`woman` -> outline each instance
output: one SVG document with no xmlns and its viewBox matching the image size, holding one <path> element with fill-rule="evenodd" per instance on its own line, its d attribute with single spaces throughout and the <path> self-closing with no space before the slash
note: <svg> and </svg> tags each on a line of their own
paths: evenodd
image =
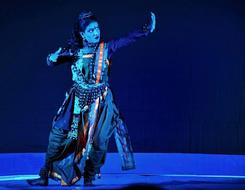
<svg viewBox="0 0 245 190">
<path fill-rule="evenodd" d="M 119 150 L 123 164 L 122 169 L 133 169 L 135 166 L 130 139 L 125 125 L 114 102 L 112 93 L 108 83 L 108 78 L 111 57 L 116 50 L 133 42 L 138 38 L 146 36 L 155 29 L 155 15 L 151 12 L 151 21 L 140 29 L 130 33 L 128 36 L 113 40 L 106 43 L 100 39 L 100 29 L 96 18 L 92 12 L 83 11 L 79 15 L 77 20 L 74 26 L 73 35 L 66 48 L 60 48 L 54 53 L 50 54 L 47 58 L 48 65 L 53 66 L 59 65 L 65 62 L 71 62 L 73 86 L 67 94 L 63 103 L 54 118 L 49 138 L 49 142 L 46 154 L 45 163 L 39 172 L 40 178 L 32 180 L 27 180 L 30 185 L 39 185 L 44 186 L 48 185 L 48 178 L 52 178 L 61 181 L 61 185 L 74 185 L 83 175 L 84 179 L 84 185 L 88 186 L 92 185 L 92 181 L 104 163 L 108 144 L 110 136 L 114 133 L 118 150 Z"/>
</svg>

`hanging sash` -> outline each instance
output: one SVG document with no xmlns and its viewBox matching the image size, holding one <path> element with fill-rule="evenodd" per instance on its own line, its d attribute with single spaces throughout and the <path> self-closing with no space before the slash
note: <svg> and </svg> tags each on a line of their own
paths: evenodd
<svg viewBox="0 0 245 190">
<path fill-rule="evenodd" d="M 102 78 L 104 73 L 103 69 L 104 69 L 107 56 L 108 52 L 108 48 L 106 47 L 107 45 L 103 42 L 101 42 L 97 51 L 96 56 L 95 67 L 94 71 L 96 78 L 96 84 L 98 84 Z M 93 116 L 92 126 L 89 126 L 88 139 L 87 145 L 89 143 L 92 143 L 95 129 L 96 125 L 95 126 L 97 113 L 99 105 L 99 97 L 98 97 L 95 102 L 95 106 L 93 108 L 93 112 L 94 118 Z M 88 151 L 90 151 L 89 149 Z"/>
<path fill-rule="evenodd" d="M 108 54 L 108 51 L 107 44 L 103 42 L 101 42 L 98 49 L 96 53 L 95 65 L 94 70 L 94 75 L 96 82 L 97 85 L 103 78 L 105 70 L 104 70 L 107 58 Z"/>
</svg>

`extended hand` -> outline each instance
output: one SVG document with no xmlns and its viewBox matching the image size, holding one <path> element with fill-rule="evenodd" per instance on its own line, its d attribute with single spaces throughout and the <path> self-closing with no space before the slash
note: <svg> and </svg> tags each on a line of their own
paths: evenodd
<svg viewBox="0 0 245 190">
<path fill-rule="evenodd" d="M 62 48 L 60 47 L 57 51 L 51 54 L 50 55 L 49 59 L 53 62 L 56 62 L 58 58 L 60 51 L 61 53 Z"/>
<path fill-rule="evenodd" d="M 152 12 L 151 13 L 151 20 L 149 24 L 150 32 L 153 32 L 155 30 L 156 20 L 155 14 Z"/>
</svg>

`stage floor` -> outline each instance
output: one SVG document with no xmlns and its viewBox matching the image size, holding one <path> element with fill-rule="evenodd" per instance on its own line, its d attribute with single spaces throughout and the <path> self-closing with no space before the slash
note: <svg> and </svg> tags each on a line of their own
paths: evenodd
<svg viewBox="0 0 245 190">
<path fill-rule="evenodd" d="M 39 177 L 36 175 L 44 159 L 44 153 L 22 153 L 14 154 L 10 154 L 0 154 L 0 189 L 10 190 L 43 189 L 70 189 L 74 190 L 81 189 L 119 189 L 127 187 L 131 185 L 154 185 L 162 189 L 171 190 L 220 190 L 245 190 L 245 156 L 241 155 L 226 155 L 204 154 L 159 153 L 136 153 L 135 156 L 137 167 L 137 169 L 128 171 L 120 171 L 120 160 L 117 153 L 109 153 L 107 156 L 106 163 L 102 169 L 102 178 L 94 181 L 95 187 L 82 187 L 82 181 L 71 187 L 61 187 L 58 182 L 51 180 L 48 187 L 33 187 L 28 185 L 25 181 L 27 179 Z"/>
</svg>

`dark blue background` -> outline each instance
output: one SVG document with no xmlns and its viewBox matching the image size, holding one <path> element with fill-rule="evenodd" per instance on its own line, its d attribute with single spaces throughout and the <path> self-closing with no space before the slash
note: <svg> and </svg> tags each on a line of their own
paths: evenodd
<svg viewBox="0 0 245 190">
<path fill-rule="evenodd" d="M 119 108 L 124 117 L 129 129 L 135 152 L 179 152 L 245 154 L 245 69 L 244 65 L 245 57 L 245 3 L 241 1 L 192 1 L 188 0 L 178 1 L 144 0 L 118 1 L 48 0 L 22 1 L 9 0 L 1 3 L 0 14 L 1 23 L 0 32 L 1 51 L 0 78 L 1 95 L 0 106 L 1 131 L 0 146 L 0 152 L 40 152 L 46 150 L 52 119 L 65 97 L 65 93 L 71 86 L 71 74 L 68 64 L 51 68 L 46 65 L 46 56 L 64 44 L 70 36 L 74 20 L 81 9 L 92 10 L 97 16 L 101 25 L 104 40 L 122 36 L 146 23 L 150 11 L 155 12 L 157 19 L 156 31 L 146 38 L 141 39 L 131 46 L 122 49 L 114 55 L 110 82 Z M 110 151 L 116 151 L 115 144 L 110 144 Z"/>
</svg>

